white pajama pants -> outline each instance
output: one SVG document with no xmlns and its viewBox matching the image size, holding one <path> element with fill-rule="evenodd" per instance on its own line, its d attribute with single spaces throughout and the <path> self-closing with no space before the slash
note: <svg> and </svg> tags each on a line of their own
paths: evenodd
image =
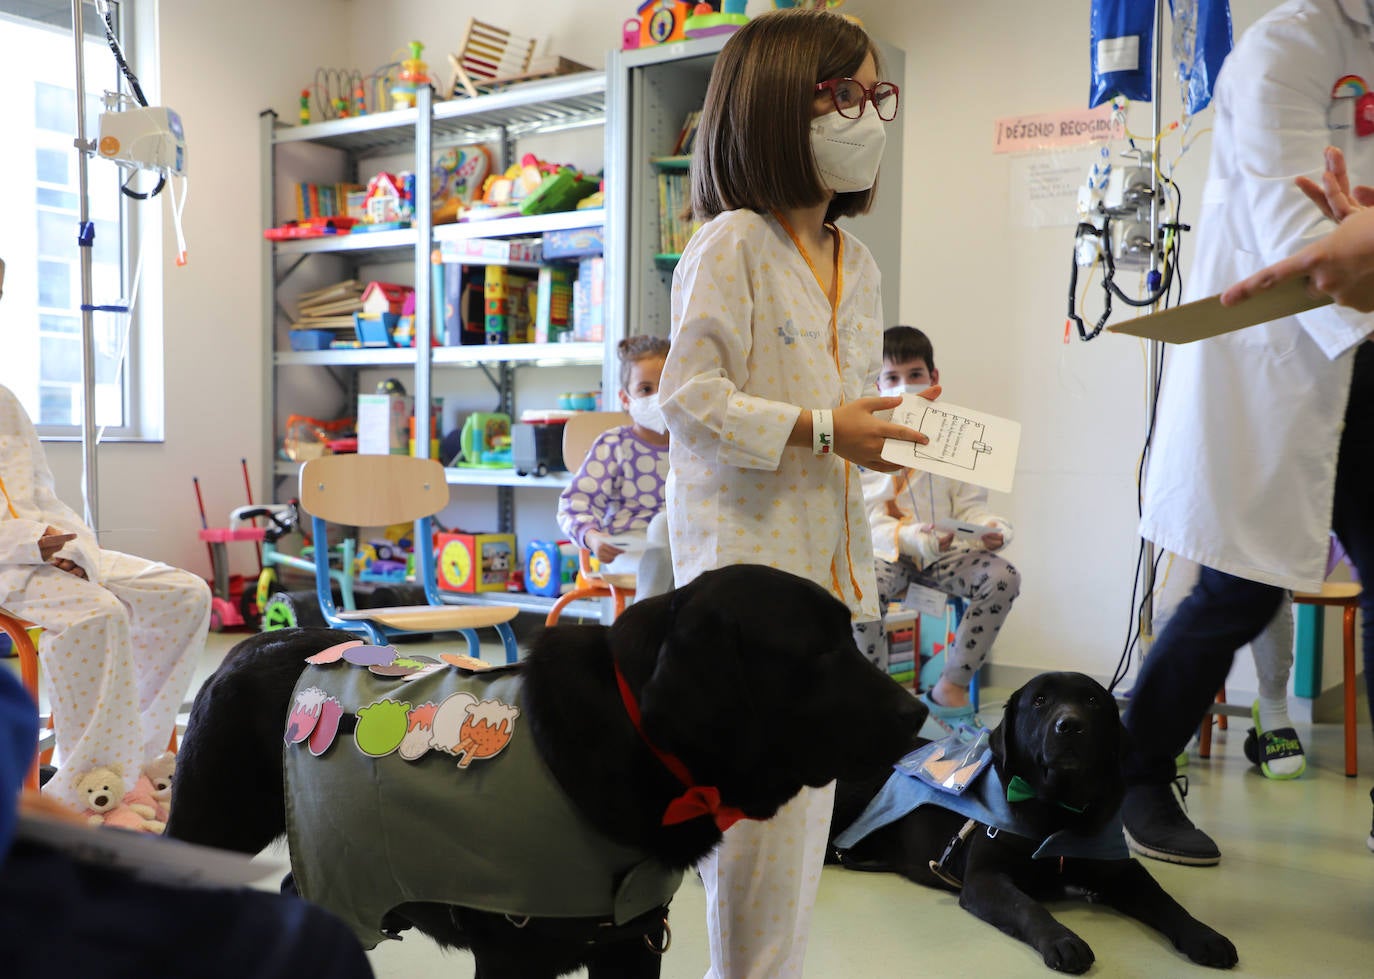
<svg viewBox="0 0 1374 979">
<path fill-rule="evenodd" d="M 118 769 L 130 790 L 145 764 L 164 752 L 208 631 L 211 597 L 207 583 L 189 572 L 114 551 L 100 551 L 101 584 L 93 584 L 50 565 L 10 569 L 0 576 L 0 607 L 45 628 L 38 644 L 45 685 L 55 721 L 57 773 L 44 790 L 59 800 L 85 808 L 74 789 L 81 775 L 98 766 Z"/>
<path fill-rule="evenodd" d="M 823 865 L 835 790 L 833 783 L 821 789 L 805 788 L 769 821 L 740 820 L 725 833 L 721 845 L 697 865 L 705 887 L 707 921 L 712 965 L 705 979 L 800 979 Z"/>
</svg>

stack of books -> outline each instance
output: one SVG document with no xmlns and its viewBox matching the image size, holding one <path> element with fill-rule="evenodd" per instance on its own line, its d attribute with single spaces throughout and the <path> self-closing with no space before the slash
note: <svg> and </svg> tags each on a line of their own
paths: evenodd
<svg viewBox="0 0 1374 979">
<path fill-rule="evenodd" d="M 659 255 L 680 255 L 698 225 L 690 216 L 691 203 L 690 176 L 688 172 L 663 170 L 658 173 L 660 231 Z"/>
<path fill-rule="evenodd" d="M 349 210 L 349 197 L 356 194 L 363 189 L 359 185 L 350 183 L 325 184 L 303 183 L 294 184 L 297 219 L 300 223 L 313 218 L 343 216 L 360 218 L 365 215 Z"/>
<path fill-rule="evenodd" d="M 299 295 L 297 301 L 297 312 L 291 323 L 292 330 L 315 329 L 329 329 L 347 332 L 340 335 L 339 339 L 355 339 L 353 314 L 362 310 L 361 298 L 364 287 L 355 279 L 349 279 Z"/>
</svg>

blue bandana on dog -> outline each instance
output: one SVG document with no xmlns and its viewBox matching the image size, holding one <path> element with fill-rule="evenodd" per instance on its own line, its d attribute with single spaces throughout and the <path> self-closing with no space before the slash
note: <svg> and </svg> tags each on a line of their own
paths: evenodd
<svg viewBox="0 0 1374 979">
<path fill-rule="evenodd" d="M 997 829 L 1033 840 L 1041 837 L 1017 811 L 1016 802 L 1008 802 L 1008 793 L 994 767 L 990 765 L 959 794 L 939 789 L 900 769 L 895 771 L 857 820 L 835 838 L 834 845 L 842 850 L 851 848 L 871 833 L 898 820 L 923 805 L 936 805 Z M 1129 858 L 1119 809 L 1095 835 L 1087 836 L 1063 829 L 1043 839 L 1033 856 L 1037 858 L 1066 857 L 1086 859 L 1116 860 Z M 1027 797 L 1020 791 L 1012 793 L 1019 801 Z"/>
</svg>

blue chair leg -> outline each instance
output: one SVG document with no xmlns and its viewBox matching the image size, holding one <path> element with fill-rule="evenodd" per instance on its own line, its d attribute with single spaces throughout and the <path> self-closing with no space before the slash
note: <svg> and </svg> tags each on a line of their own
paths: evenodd
<svg viewBox="0 0 1374 979">
<path fill-rule="evenodd" d="M 480 659 L 480 641 L 474 629 L 460 629 L 460 633 L 466 641 L 467 645 L 467 655 L 475 659 Z"/>
<path fill-rule="evenodd" d="M 501 638 L 505 651 L 507 664 L 517 663 L 519 652 L 518 644 L 514 632 L 508 623 L 498 623 L 496 629 Z"/>
</svg>

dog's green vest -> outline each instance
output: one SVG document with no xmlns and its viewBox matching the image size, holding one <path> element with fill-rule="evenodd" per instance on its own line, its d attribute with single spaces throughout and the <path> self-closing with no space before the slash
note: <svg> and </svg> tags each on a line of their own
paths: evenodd
<svg viewBox="0 0 1374 979">
<path fill-rule="evenodd" d="M 341 662 L 305 668 L 295 693 L 315 687 L 338 700 L 346 711 L 336 739 L 318 758 L 304 742 L 285 744 L 286 811 L 292 870 L 299 893 L 343 918 L 368 949 L 386 937 L 379 928 L 387 912 L 404 902 L 440 902 L 522 917 L 599 918 L 621 923 L 669 902 L 683 876 L 642 850 L 617 844 L 600 833 L 573 807 L 535 750 L 519 669 L 472 673 L 449 666 L 411 680 L 382 679 L 365 669 Z M 494 757 L 469 757 L 467 767 L 459 767 L 460 757 L 434 747 L 412 762 L 395 752 L 372 758 L 359 744 L 375 752 L 396 740 L 400 704 L 439 704 L 460 691 L 477 701 L 499 701 L 518 710 L 509 742 Z M 353 721 L 360 709 L 388 700 L 394 703 L 365 722 Z"/>
</svg>

